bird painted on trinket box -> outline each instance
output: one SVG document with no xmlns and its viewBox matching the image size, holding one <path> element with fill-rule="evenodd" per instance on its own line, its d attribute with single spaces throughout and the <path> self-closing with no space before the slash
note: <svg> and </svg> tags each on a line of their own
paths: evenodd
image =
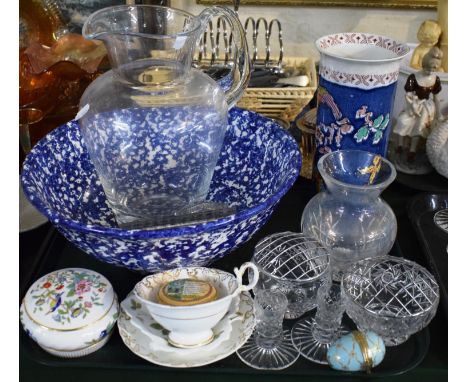
<svg viewBox="0 0 468 382">
<path fill-rule="evenodd" d="M 60 297 L 63 295 L 63 291 L 62 293 L 56 294 L 55 297 L 51 298 L 51 300 L 49 304 L 50 308 L 49 312 L 46 314 L 52 313 L 60 306 L 62 302 L 62 298 Z"/>
</svg>

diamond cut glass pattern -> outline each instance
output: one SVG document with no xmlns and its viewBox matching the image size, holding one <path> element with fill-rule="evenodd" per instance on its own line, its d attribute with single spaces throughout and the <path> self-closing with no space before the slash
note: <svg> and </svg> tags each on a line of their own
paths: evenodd
<svg viewBox="0 0 468 382">
<path fill-rule="evenodd" d="M 356 263 L 344 274 L 342 282 L 342 293 L 348 315 L 353 319 L 359 328 L 372 330 L 382 336 L 387 346 L 396 345 L 405 341 L 409 336 L 422 329 L 431 321 L 436 312 L 439 300 L 439 288 L 434 278 L 426 269 L 411 261 L 389 256 L 363 260 Z"/>
<path fill-rule="evenodd" d="M 301 233 L 287 232 L 281 232 L 263 238 L 256 246 L 252 262 L 257 265 L 260 275 L 259 281 L 255 290 L 265 289 L 278 290 L 288 297 L 288 305 L 285 318 L 292 319 L 299 317 L 307 311 L 313 309 L 316 305 L 317 293 L 318 289 L 324 282 L 324 277 L 328 274 L 329 260 L 328 251 L 316 240 Z"/>
</svg>

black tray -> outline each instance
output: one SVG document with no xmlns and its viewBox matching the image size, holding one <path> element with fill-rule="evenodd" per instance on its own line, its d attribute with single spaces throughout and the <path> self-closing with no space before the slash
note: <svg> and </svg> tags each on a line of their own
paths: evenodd
<svg viewBox="0 0 468 382">
<path fill-rule="evenodd" d="M 430 268 L 440 287 L 441 298 L 441 302 L 447 314 L 448 312 L 448 255 L 447 251 L 448 239 L 448 234 L 435 225 L 433 218 L 436 212 L 443 209 L 448 208 L 448 194 L 421 194 L 412 198 L 408 205 L 408 214 L 414 227 Z"/>
<path fill-rule="evenodd" d="M 384 361 L 369 374 L 363 373 L 347 373 L 335 371 L 326 366 L 315 364 L 301 357 L 294 365 L 283 371 L 268 372 L 255 370 L 243 364 L 235 354 L 213 364 L 189 370 L 191 377 L 217 373 L 239 374 L 255 376 L 261 374 L 271 374 L 272 379 L 275 375 L 282 381 L 288 376 L 303 377 L 326 376 L 338 378 L 366 378 L 392 376 L 404 373 L 414 368 L 424 359 L 429 347 L 429 331 L 427 328 L 409 338 L 410 339 L 400 346 L 388 348 Z M 22 298 L 30 284 L 43 275 L 57 269 L 69 267 L 80 267 L 92 269 L 105 275 L 111 282 L 121 301 L 143 276 L 135 272 L 105 264 L 85 254 L 63 238 L 58 232 L 54 231 L 47 238 L 47 245 L 43 245 L 40 253 L 36 255 L 36 263 L 34 272 L 24 278 L 20 290 L 20 298 Z M 103 368 L 118 370 L 146 370 L 159 373 L 161 377 L 184 371 L 154 365 L 133 354 L 123 343 L 116 329 L 108 344 L 98 351 L 85 357 L 76 359 L 61 359 L 48 354 L 40 348 L 20 329 L 20 352 L 34 361 L 47 366 L 65 368 L 86 368 L 90 369 Z M 271 233 L 286 230 L 299 231 L 301 214 L 305 205 L 313 194 L 311 183 L 300 178 L 290 191 L 283 199 L 269 222 L 245 245 L 211 266 L 229 271 L 252 257 L 254 247 L 260 238 Z M 402 255 L 397 244 L 390 253 L 396 256 Z"/>
<path fill-rule="evenodd" d="M 443 193 L 447 191 L 448 187 L 448 179 L 439 174 L 434 170 L 431 173 L 423 175 L 413 175 L 397 172 L 396 182 L 397 182 L 405 186 L 420 192 L 439 193 Z"/>
</svg>

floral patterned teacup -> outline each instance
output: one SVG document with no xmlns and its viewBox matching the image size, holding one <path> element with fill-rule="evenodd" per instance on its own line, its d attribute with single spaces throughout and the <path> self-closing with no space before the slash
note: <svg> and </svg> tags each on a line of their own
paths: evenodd
<svg viewBox="0 0 468 382">
<path fill-rule="evenodd" d="M 135 295 L 146 307 L 151 316 L 160 324 L 169 331 L 168 340 L 173 346 L 184 348 L 192 348 L 202 346 L 211 342 L 213 338 L 212 328 L 229 312 L 234 315 L 237 310 L 238 296 L 241 292 L 251 290 L 256 284 L 258 280 L 258 269 L 253 263 L 247 262 L 238 269 L 234 269 L 235 275 L 217 269 L 198 267 L 179 268 L 148 276 L 139 282 L 134 289 Z M 170 281 L 187 278 L 208 281 L 216 288 L 219 298 L 211 302 L 188 306 L 173 306 L 157 303 L 156 297 L 160 287 Z M 253 271 L 252 281 L 247 285 L 242 285 L 242 277 L 247 267 Z"/>
</svg>

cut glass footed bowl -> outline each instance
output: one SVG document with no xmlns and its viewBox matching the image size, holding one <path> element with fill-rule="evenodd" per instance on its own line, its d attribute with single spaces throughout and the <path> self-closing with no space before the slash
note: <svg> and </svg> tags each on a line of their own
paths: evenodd
<svg viewBox="0 0 468 382">
<path fill-rule="evenodd" d="M 266 223 L 280 199 L 290 188 L 298 176 L 301 165 L 301 155 L 293 138 L 272 120 L 249 111 L 234 108 L 229 111 L 229 124 L 220 155 L 211 183 L 208 200 L 224 203 L 237 209 L 234 214 L 202 223 L 158 229 L 142 229 L 126 230 L 118 227 L 92 163 L 83 143 L 77 122 L 73 121 L 59 127 L 42 139 L 26 158 L 23 169 L 22 180 L 25 194 L 34 206 L 47 217 L 68 240 L 87 253 L 104 262 L 147 273 L 180 267 L 195 266 L 205 266 L 227 254 L 246 241 Z"/>
<path fill-rule="evenodd" d="M 361 331 L 371 330 L 381 336 L 387 346 L 395 346 L 404 342 L 413 334 L 421 330 L 428 325 L 436 313 L 439 301 L 439 288 L 434 278 L 426 269 L 414 262 L 401 258 L 390 256 L 364 259 L 352 265 L 343 276 L 341 287 L 342 296 L 346 311 Z"/>
<path fill-rule="evenodd" d="M 260 276 L 259 281 L 254 290 L 255 294 L 259 290 L 267 290 L 280 291 L 287 297 L 288 303 L 284 318 L 289 319 L 295 319 L 317 306 L 317 293 L 319 288 L 325 281 L 329 273 L 329 254 L 317 240 L 301 233 L 287 232 L 281 232 L 264 237 L 256 246 L 252 261 L 258 268 Z M 253 272 L 249 272 L 249 276 L 253 279 Z"/>
</svg>

